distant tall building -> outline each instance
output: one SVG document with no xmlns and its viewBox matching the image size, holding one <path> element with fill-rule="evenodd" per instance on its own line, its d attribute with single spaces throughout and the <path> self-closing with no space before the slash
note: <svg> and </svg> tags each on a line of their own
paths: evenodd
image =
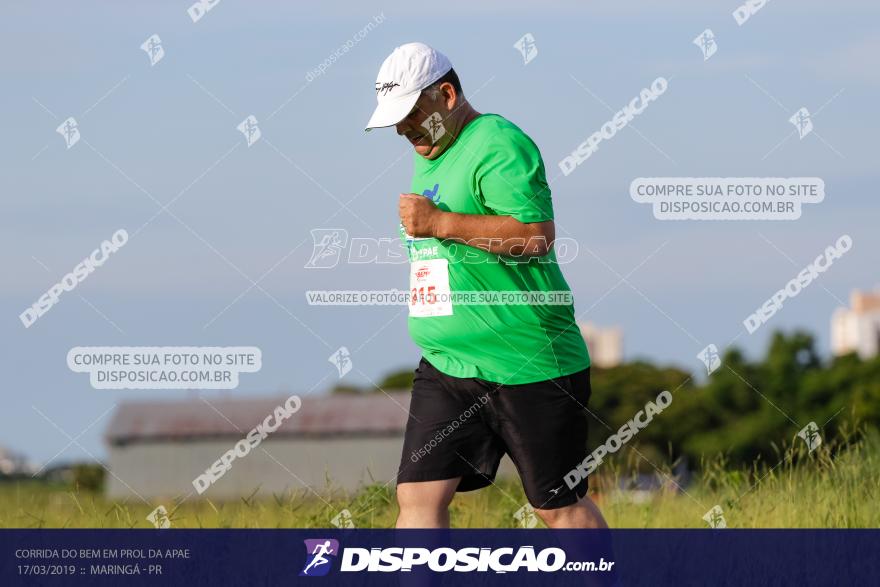
<svg viewBox="0 0 880 587">
<path fill-rule="evenodd" d="M 868 359 L 877 355 L 880 350 L 880 289 L 873 292 L 863 292 L 855 289 L 851 294 L 850 299 L 851 308 L 837 308 L 833 314 L 831 324 L 831 342 L 832 352 L 838 356 L 852 352 L 856 352 L 863 359 Z"/>
<path fill-rule="evenodd" d="M 32 464 L 23 456 L 8 450 L 0 446 L 0 476 L 7 476 L 31 474 L 36 471 L 36 467 Z"/>
<path fill-rule="evenodd" d="M 609 368 L 619 365 L 623 359 L 623 333 L 621 328 L 617 326 L 603 328 L 589 322 L 578 324 L 588 348 L 592 364 L 602 368 Z"/>
</svg>

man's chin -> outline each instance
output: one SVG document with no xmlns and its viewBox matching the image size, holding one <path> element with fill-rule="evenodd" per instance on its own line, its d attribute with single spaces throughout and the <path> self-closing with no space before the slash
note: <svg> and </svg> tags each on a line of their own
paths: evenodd
<svg viewBox="0 0 880 587">
<path fill-rule="evenodd" d="M 417 154 L 427 159 L 433 159 L 437 157 L 441 152 L 439 148 L 435 145 L 417 145 L 413 147 Z"/>
</svg>

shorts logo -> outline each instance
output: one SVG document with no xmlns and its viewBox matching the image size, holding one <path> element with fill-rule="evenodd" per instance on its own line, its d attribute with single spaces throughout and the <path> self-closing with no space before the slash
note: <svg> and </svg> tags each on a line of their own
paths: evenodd
<svg viewBox="0 0 880 587">
<path fill-rule="evenodd" d="M 332 560 L 338 556 L 339 550 L 339 544 L 337 540 L 331 539 L 308 539 L 304 541 L 306 549 L 307 555 L 306 563 L 299 576 L 307 576 L 311 577 L 327 575 L 332 565 Z"/>
</svg>

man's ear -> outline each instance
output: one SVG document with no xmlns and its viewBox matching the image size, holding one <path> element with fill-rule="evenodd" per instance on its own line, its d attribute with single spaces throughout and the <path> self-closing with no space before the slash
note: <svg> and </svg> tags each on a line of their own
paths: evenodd
<svg viewBox="0 0 880 587">
<path fill-rule="evenodd" d="M 450 112 L 456 108 L 459 104 L 460 97 L 452 84 L 448 82 L 445 82 L 439 86 L 440 91 L 447 108 Z"/>
</svg>

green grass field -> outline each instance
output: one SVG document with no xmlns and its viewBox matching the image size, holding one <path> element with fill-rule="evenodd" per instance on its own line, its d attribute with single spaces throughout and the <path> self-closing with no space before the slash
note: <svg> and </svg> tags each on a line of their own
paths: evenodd
<svg viewBox="0 0 880 587">
<path fill-rule="evenodd" d="M 756 463 L 750 470 L 728 471 L 722 458 L 703 464 L 703 473 L 683 492 L 670 487 L 637 500 L 615 489 L 623 478 L 620 471 L 636 463 L 619 461 L 602 465 L 602 476 L 592 480 L 592 494 L 612 527 L 641 528 L 692 528 L 708 527 L 702 517 L 712 506 L 721 505 L 728 528 L 880 527 L 880 440 L 874 432 L 844 444 L 822 445 L 810 455 L 800 446 L 783 451 L 775 463 Z M 330 521 L 341 509 L 349 509 L 356 527 L 392 528 L 397 510 L 392 486 L 370 485 L 353 496 L 329 491 L 319 495 L 307 490 L 278 495 L 220 503 L 204 500 L 191 500 L 179 505 L 171 498 L 147 504 L 139 501 L 115 502 L 104 499 L 100 494 L 63 487 L 52 487 L 33 481 L 0 483 L 0 528 L 153 528 L 145 518 L 160 503 L 167 508 L 174 528 L 298 528 L 331 527 Z M 459 494 L 452 504 L 452 527 L 519 527 L 514 515 L 527 501 L 517 481 L 504 481 L 481 491 Z"/>
</svg>

